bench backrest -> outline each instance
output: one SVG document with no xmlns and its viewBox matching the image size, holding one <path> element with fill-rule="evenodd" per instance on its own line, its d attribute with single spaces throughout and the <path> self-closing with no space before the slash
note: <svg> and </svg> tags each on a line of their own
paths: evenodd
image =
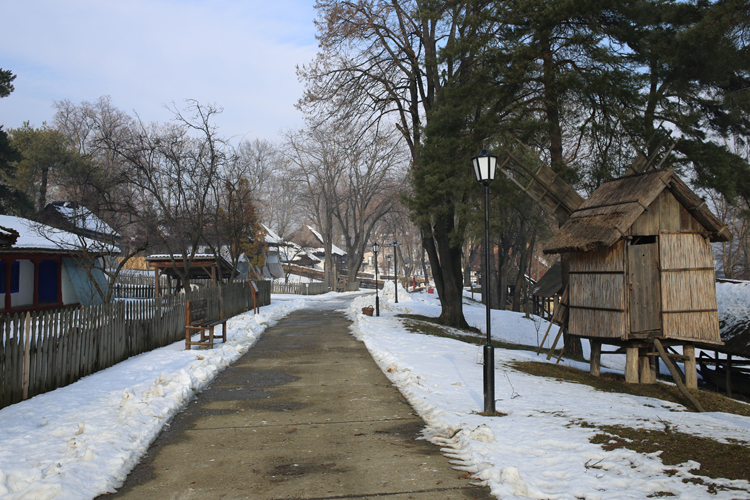
<svg viewBox="0 0 750 500">
<path fill-rule="evenodd" d="M 207 319 L 208 311 L 208 306 L 207 299 L 203 298 L 202 299 L 188 300 L 187 305 L 189 311 L 190 317 L 189 319 L 191 323 Z"/>
</svg>

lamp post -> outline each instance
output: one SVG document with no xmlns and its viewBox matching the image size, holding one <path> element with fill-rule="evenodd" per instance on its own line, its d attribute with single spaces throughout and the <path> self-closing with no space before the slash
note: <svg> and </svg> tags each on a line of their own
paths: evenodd
<svg viewBox="0 0 750 500">
<path fill-rule="evenodd" d="M 485 194 L 484 206 L 485 210 L 485 240 L 484 244 L 485 260 L 485 275 L 482 280 L 484 284 L 483 298 L 485 299 L 486 311 L 486 344 L 484 348 L 483 386 L 484 398 L 484 412 L 491 415 L 495 414 L 495 391 L 494 368 L 494 348 L 491 342 L 491 324 L 489 271 L 490 267 L 489 246 L 489 186 L 494 179 L 495 170 L 498 156 L 488 153 L 484 148 L 479 155 L 473 157 L 472 161 L 477 180 L 484 186 Z"/>
<path fill-rule="evenodd" d="M 375 281 L 376 295 L 375 308 L 376 316 L 379 316 L 379 304 L 378 281 L 378 254 L 379 246 L 377 242 L 374 242 L 372 246 L 373 251 L 375 256 L 374 260 L 375 266 Z"/>
</svg>

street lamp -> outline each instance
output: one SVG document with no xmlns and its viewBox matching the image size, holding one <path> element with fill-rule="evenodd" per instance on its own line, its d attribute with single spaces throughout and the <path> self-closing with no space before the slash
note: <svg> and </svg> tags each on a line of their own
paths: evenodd
<svg viewBox="0 0 750 500">
<path fill-rule="evenodd" d="M 374 258 L 375 268 L 375 279 L 376 297 L 375 308 L 376 316 L 379 316 L 379 304 L 378 281 L 378 254 L 379 246 L 377 242 L 374 242 L 372 246 L 373 251 L 375 256 Z"/>
<path fill-rule="evenodd" d="M 497 160 L 497 156 L 489 153 L 483 149 L 480 154 L 471 158 L 477 180 L 484 186 L 485 194 L 484 206 L 485 210 L 485 240 L 484 244 L 485 260 L 485 275 L 483 279 L 484 288 L 483 295 L 486 307 L 486 344 L 484 348 L 484 375 L 483 379 L 484 401 L 484 412 L 490 415 L 495 414 L 495 391 L 494 368 L 494 348 L 491 342 L 490 284 L 489 275 L 490 266 L 489 247 L 489 186 L 494 179 Z"/>
</svg>

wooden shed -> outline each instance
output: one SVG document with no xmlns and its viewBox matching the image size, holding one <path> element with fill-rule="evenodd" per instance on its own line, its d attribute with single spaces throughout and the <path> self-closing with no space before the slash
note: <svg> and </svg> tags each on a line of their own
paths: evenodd
<svg viewBox="0 0 750 500">
<path fill-rule="evenodd" d="M 602 343 L 617 345 L 627 351 L 626 380 L 638 383 L 637 362 L 641 363 L 640 381 L 649 382 L 648 366 L 655 338 L 668 345 L 683 345 L 688 386 L 697 386 L 693 344 L 720 344 L 713 257 L 710 242 L 731 240 L 731 233 L 711 212 L 702 200 L 670 169 L 625 177 L 605 183 L 576 209 L 544 249 L 545 253 L 570 253 L 568 333 L 592 340 L 592 363 L 599 354 Z"/>
</svg>

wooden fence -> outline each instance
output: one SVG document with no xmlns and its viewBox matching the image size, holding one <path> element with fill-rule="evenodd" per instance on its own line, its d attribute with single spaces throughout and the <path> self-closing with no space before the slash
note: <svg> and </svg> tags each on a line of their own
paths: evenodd
<svg viewBox="0 0 750 500">
<path fill-rule="evenodd" d="M 303 283 L 279 283 L 274 281 L 272 284 L 272 293 L 283 294 L 314 295 L 323 294 L 329 292 L 327 285 L 321 282 Z"/>
<path fill-rule="evenodd" d="M 0 408 L 72 383 L 85 376 L 114 365 L 128 358 L 184 339 L 185 331 L 185 299 L 207 298 L 210 317 L 228 318 L 252 309 L 254 305 L 250 282 L 234 282 L 221 288 L 203 288 L 186 295 L 175 295 L 148 300 L 120 301 L 91 307 L 20 314 L 0 314 Z M 271 282 L 260 280 L 257 284 L 259 306 L 270 304 Z"/>
</svg>

